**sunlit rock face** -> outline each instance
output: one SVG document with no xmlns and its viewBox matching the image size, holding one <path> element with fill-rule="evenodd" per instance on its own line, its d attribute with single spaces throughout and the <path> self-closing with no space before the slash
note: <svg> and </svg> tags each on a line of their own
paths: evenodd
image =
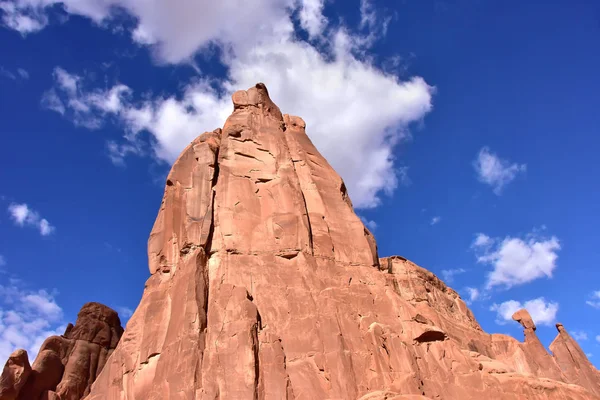
<svg viewBox="0 0 600 400">
<path fill-rule="evenodd" d="M 566 332 L 561 331 L 551 347 L 554 357 L 538 341 L 532 319 L 524 310 L 514 317 L 525 327 L 525 341 L 484 332 L 461 297 L 430 272 L 401 257 L 379 258 L 374 237 L 355 214 L 343 181 L 311 143 L 302 118 L 282 114 L 262 84 L 233 94 L 233 112 L 222 128 L 199 135 L 180 155 L 167 178 L 164 196 L 148 244 L 150 275 L 141 301 L 119 343 L 93 385 L 87 400 L 296 399 L 372 399 L 599 399 L 599 375 Z M 17 372 L 28 374 L 16 357 L 15 366 L 6 373 L 15 383 Z"/>
</svg>

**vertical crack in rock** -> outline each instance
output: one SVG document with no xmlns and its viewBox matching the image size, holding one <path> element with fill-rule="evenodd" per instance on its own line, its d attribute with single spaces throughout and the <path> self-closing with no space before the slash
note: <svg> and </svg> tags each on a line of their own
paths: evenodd
<svg viewBox="0 0 600 400">
<path fill-rule="evenodd" d="M 260 354 L 259 356 L 260 345 L 258 337 L 258 333 L 261 328 L 261 318 L 258 309 L 256 311 L 256 323 L 253 325 L 251 335 L 252 333 L 252 348 L 254 355 L 254 400 L 259 400 L 259 396 L 260 392 L 259 390 L 260 378 Z"/>
<path fill-rule="evenodd" d="M 314 255 L 314 242 L 313 233 L 310 215 L 309 216 L 309 211 L 304 192 L 300 184 L 300 193 L 302 198 L 304 209 L 303 211 L 306 217 L 307 221 L 307 226 L 308 230 L 309 240 L 310 255 Z M 299 180 L 300 180 L 296 166 L 296 162 L 292 160 L 292 164 L 295 172 Z"/>
</svg>

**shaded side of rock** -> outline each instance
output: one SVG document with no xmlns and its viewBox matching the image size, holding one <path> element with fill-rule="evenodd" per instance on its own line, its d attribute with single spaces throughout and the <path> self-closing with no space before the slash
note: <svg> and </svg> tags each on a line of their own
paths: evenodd
<svg viewBox="0 0 600 400">
<path fill-rule="evenodd" d="M 63 336 L 52 336 L 44 341 L 33 364 L 29 366 L 27 354 L 24 350 L 18 350 L 10 357 L 0 378 L 0 400 L 37 400 L 44 399 L 79 400 L 88 394 L 93 382 L 102 369 L 106 361 L 116 346 L 123 332 L 118 315 L 115 311 L 99 303 L 87 303 L 80 310 L 76 324 L 68 326 Z"/>
<path fill-rule="evenodd" d="M 5 400 L 15 400 L 22 388 L 25 384 L 31 373 L 31 367 L 28 360 L 27 352 L 24 350 L 15 350 L 9 357 L 0 376 L 0 399 Z"/>
</svg>

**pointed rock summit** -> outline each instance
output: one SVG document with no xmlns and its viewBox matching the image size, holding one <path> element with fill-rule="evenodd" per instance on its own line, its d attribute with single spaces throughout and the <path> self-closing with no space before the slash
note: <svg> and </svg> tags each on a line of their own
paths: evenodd
<svg viewBox="0 0 600 400">
<path fill-rule="evenodd" d="M 379 258 L 375 239 L 354 211 L 343 181 L 313 145 L 301 118 L 283 114 L 270 98 L 264 84 L 233 94 L 234 110 L 222 128 L 200 135 L 181 153 L 168 176 L 162 203 L 148 242 L 149 275 L 141 301 L 119 343 L 96 380 L 86 400 L 295 400 L 536 399 L 600 399 L 600 375 L 562 327 L 548 354 L 535 335 L 535 325 L 526 310 L 514 315 L 525 329 L 525 343 L 505 335 L 486 334 L 458 294 L 430 272 L 401 257 Z M 14 354 L 8 375 L 17 386 L 28 372 L 19 354 Z"/>
</svg>

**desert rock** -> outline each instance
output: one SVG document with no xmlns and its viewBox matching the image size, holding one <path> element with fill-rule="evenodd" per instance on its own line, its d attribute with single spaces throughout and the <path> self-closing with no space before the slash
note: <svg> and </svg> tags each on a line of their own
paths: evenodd
<svg viewBox="0 0 600 400">
<path fill-rule="evenodd" d="M 401 257 L 379 258 L 375 239 L 355 213 L 342 179 L 319 153 L 305 132 L 306 124 L 301 118 L 282 114 L 263 84 L 233 94 L 234 110 L 222 128 L 200 135 L 182 152 L 169 173 L 162 203 L 148 242 L 150 276 L 141 301 L 117 347 L 93 385 L 88 400 L 247 399 L 462 399 L 599 399 L 597 372 L 582 354 L 568 358 L 574 341 L 560 333 L 554 344 L 555 357 L 547 353 L 535 335 L 533 322 L 526 312 L 518 315 L 527 335 L 524 343 L 508 336 L 485 334 L 460 296 L 429 271 Z"/>
<path fill-rule="evenodd" d="M 45 340 L 32 366 L 29 366 L 27 354 L 24 350 L 18 350 L 11 355 L 0 378 L 0 400 L 80 400 L 89 393 L 92 383 L 100 372 L 112 352 L 115 348 L 123 332 L 118 315 L 115 311 L 99 303 L 86 303 L 80 311 L 75 326 L 69 324 L 63 336 L 52 336 Z"/>
</svg>

